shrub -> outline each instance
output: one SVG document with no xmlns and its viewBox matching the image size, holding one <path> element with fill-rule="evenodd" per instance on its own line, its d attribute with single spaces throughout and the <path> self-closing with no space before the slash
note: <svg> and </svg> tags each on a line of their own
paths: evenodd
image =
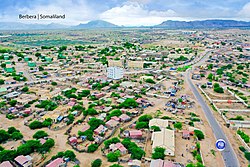
<svg viewBox="0 0 250 167">
<path fill-rule="evenodd" d="M 101 167 L 102 163 L 102 160 L 101 159 L 97 159 L 95 160 L 91 163 L 91 167 Z"/>
<path fill-rule="evenodd" d="M 202 131 L 198 130 L 194 130 L 195 136 L 199 139 L 197 140 L 201 140 L 205 138 L 205 137 Z"/>
</svg>

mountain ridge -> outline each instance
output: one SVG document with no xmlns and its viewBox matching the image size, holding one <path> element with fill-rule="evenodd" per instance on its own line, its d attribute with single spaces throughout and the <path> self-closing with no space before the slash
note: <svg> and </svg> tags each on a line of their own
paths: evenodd
<svg viewBox="0 0 250 167">
<path fill-rule="evenodd" d="M 160 24 L 152 26 L 119 26 L 109 22 L 102 20 L 96 20 L 90 21 L 86 23 L 81 23 L 77 25 L 73 26 L 55 23 L 45 24 L 41 24 L 35 23 L 31 24 L 18 22 L 0 22 L 0 30 L 37 30 L 42 29 L 46 30 L 51 29 L 85 29 L 106 28 L 156 28 L 177 29 L 188 29 L 192 28 L 196 29 L 213 28 L 250 28 L 250 22 L 245 21 L 229 20 L 225 20 L 216 19 L 212 20 L 208 20 L 186 21 L 176 21 L 170 20 L 164 21 Z"/>
</svg>

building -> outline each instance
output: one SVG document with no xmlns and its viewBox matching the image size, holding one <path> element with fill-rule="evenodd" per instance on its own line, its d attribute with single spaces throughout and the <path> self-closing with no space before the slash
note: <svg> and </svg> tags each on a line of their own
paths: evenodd
<svg viewBox="0 0 250 167">
<path fill-rule="evenodd" d="M 120 67 L 124 67 L 124 65 L 123 60 L 109 60 L 108 63 L 110 67 L 115 67 L 113 66 Z"/>
<path fill-rule="evenodd" d="M 13 167 L 13 166 L 9 161 L 5 161 L 1 163 L 0 166 L 1 167 Z"/>
<path fill-rule="evenodd" d="M 151 160 L 150 167 L 178 167 L 178 165 L 175 165 L 173 162 L 165 160 L 166 161 L 159 159 L 154 159 L 156 160 Z"/>
<path fill-rule="evenodd" d="M 116 127 L 119 123 L 118 121 L 111 119 L 107 122 L 106 123 L 105 125 L 110 129 L 112 129 Z"/>
<path fill-rule="evenodd" d="M 107 77 L 112 79 L 116 79 L 115 80 L 123 78 L 123 74 L 124 74 L 123 68 L 117 67 L 108 67 L 107 70 Z"/>
<path fill-rule="evenodd" d="M 142 69 L 144 64 L 144 62 L 142 61 L 132 61 L 128 60 L 127 63 L 127 67 L 130 68 L 137 68 Z"/>
<path fill-rule="evenodd" d="M 62 167 L 66 166 L 65 162 L 64 162 L 63 158 L 58 158 L 54 160 L 47 165 L 45 166 L 48 167 Z"/>
<path fill-rule="evenodd" d="M 142 137 L 142 131 L 140 130 L 130 130 L 129 133 L 129 137 L 135 139 L 143 138 Z"/>
<path fill-rule="evenodd" d="M 77 138 L 75 137 L 70 137 L 69 140 L 70 144 L 76 144 L 77 142 Z"/>
<path fill-rule="evenodd" d="M 119 150 L 122 156 L 123 155 L 127 153 L 127 149 L 122 145 L 124 144 L 118 143 L 114 144 L 111 144 L 109 147 L 109 148 L 112 152 L 116 152 L 114 151 Z"/>
<path fill-rule="evenodd" d="M 94 130 L 94 133 L 97 135 L 104 133 L 103 134 L 107 131 L 107 128 L 105 126 L 101 125 L 99 127 Z"/>
<path fill-rule="evenodd" d="M 167 128 L 162 128 L 161 131 L 155 132 L 152 133 L 152 139 L 151 137 L 152 143 L 152 150 L 153 150 L 157 147 L 161 147 L 165 149 L 165 155 L 174 156 L 175 154 L 175 135 L 173 130 L 165 129 Z"/>
<path fill-rule="evenodd" d="M 18 156 L 14 159 L 17 164 L 21 167 L 32 167 L 31 157 L 29 156 L 20 155 Z"/>
<path fill-rule="evenodd" d="M 168 120 L 159 119 L 153 118 L 155 119 L 151 119 L 149 122 L 149 127 L 153 126 L 157 126 L 161 128 L 165 128 L 168 127 Z"/>
<path fill-rule="evenodd" d="M 3 95 L 7 93 L 7 88 L 0 88 L 0 95 Z"/>
</svg>

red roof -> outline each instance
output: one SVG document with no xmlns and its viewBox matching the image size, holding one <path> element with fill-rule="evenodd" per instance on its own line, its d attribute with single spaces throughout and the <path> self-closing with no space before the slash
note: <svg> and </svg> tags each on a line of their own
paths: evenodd
<svg viewBox="0 0 250 167">
<path fill-rule="evenodd" d="M 45 166 L 48 167 L 59 167 L 59 165 L 63 163 L 63 161 L 64 163 L 63 158 L 58 158 L 54 160 L 47 165 Z"/>
<path fill-rule="evenodd" d="M 13 166 L 9 161 L 5 161 L 1 163 L 0 166 L 1 167 L 13 167 Z"/>
<path fill-rule="evenodd" d="M 140 136 L 142 136 L 142 131 L 138 130 L 130 130 L 129 133 L 131 137 Z"/>
<path fill-rule="evenodd" d="M 21 155 L 19 156 L 14 159 L 18 164 L 22 165 L 26 163 L 28 161 L 30 161 L 23 155 Z"/>
<path fill-rule="evenodd" d="M 120 143 L 116 143 L 115 146 L 122 152 L 124 152 L 128 150 L 123 146 L 124 145 Z"/>
</svg>

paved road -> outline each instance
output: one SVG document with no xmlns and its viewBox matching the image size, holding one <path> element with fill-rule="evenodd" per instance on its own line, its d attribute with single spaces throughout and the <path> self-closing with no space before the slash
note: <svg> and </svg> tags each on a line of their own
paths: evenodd
<svg viewBox="0 0 250 167">
<path fill-rule="evenodd" d="M 204 100 L 202 96 L 197 89 L 197 87 L 193 84 L 191 79 L 190 78 L 190 74 L 191 70 L 189 69 L 185 74 L 185 78 L 191 90 L 196 98 L 200 104 L 210 125 L 212 129 L 216 139 L 223 139 L 225 140 L 227 144 L 225 150 L 221 152 L 224 160 L 224 163 L 226 167 L 240 167 L 237 157 L 229 141 L 226 136 L 221 127 L 213 115 L 213 113 L 210 109 L 206 102 Z M 197 63 L 198 65 L 205 61 L 206 57 L 207 58 L 209 54 L 209 52 L 201 61 Z"/>
</svg>

